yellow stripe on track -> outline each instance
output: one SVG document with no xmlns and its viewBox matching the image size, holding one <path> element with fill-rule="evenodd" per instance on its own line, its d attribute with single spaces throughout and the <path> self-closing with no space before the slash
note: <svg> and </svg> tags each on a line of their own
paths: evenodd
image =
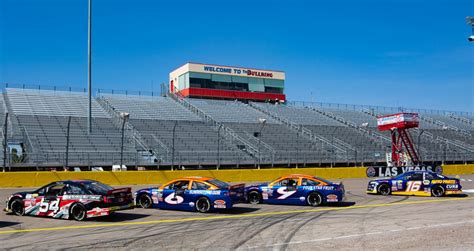
<svg viewBox="0 0 474 251">
<path fill-rule="evenodd" d="M 474 197 L 470 197 L 466 198 L 435 199 L 430 200 L 408 201 L 392 203 L 374 204 L 344 207 L 334 207 L 311 209 L 303 209 L 299 210 L 283 211 L 259 213 L 252 213 L 237 215 L 223 215 L 219 216 L 197 217 L 174 219 L 156 220 L 150 221 L 128 222 L 101 224 L 86 225 L 57 227 L 10 230 L 0 231 L 0 234 L 9 234 L 31 232 L 57 231 L 64 230 L 99 228 L 146 225 L 168 223 L 188 222 L 197 221 L 204 221 L 228 219 L 236 219 L 282 215 L 303 213 L 307 213 L 329 211 L 339 211 L 353 209 L 357 209 L 372 208 L 393 206 L 422 204 L 435 203 L 470 200 L 474 200 Z"/>
</svg>

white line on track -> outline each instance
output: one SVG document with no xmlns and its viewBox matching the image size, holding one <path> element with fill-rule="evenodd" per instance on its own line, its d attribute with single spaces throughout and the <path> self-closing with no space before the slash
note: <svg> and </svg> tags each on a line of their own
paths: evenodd
<svg viewBox="0 0 474 251">
<path fill-rule="evenodd" d="M 463 189 L 462 192 L 467 193 L 474 193 L 474 189 Z"/>
<path fill-rule="evenodd" d="M 387 231 L 376 231 L 378 232 L 371 232 L 359 234 L 346 235 L 342 236 L 324 238 L 302 241 L 294 241 L 282 243 L 277 243 L 269 245 L 263 246 L 256 246 L 248 247 L 245 249 L 255 249 L 268 248 L 282 246 L 299 244 L 312 243 L 328 241 L 333 240 L 345 239 L 349 238 L 360 237 L 371 235 L 385 234 Z M 416 227 L 405 228 L 399 229 L 393 229 L 388 231 L 389 232 L 399 232 L 416 230 L 429 228 L 433 228 L 465 224 L 470 224 L 474 223 L 474 219 L 470 221 L 464 221 L 460 222 L 446 223 Z"/>
</svg>

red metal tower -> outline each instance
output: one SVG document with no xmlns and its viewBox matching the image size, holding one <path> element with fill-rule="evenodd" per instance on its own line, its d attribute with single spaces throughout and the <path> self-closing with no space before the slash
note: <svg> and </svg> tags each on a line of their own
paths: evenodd
<svg viewBox="0 0 474 251">
<path fill-rule="evenodd" d="M 419 118 L 417 113 L 399 113 L 395 114 L 387 115 L 377 117 L 377 126 L 380 131 L 384 131 L 391 130 L 391 137 L 392 141 L 391 152 L 392 161 L 394 165 L 398 166 L 402 165 L 401 157 L 405 151 L 409 156 L 413 164 L 417 165 L 420 163 L 419 154 L 414 147 L 413 140 L 410 134 L 408 129 L 415 128 L 419 126 Z"/>
</svg>

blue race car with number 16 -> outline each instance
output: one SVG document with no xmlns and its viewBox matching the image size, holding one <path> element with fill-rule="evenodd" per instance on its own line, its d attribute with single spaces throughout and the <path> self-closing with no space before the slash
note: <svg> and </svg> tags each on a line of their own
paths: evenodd
<svg viewBox="0 0 474 251">
<path fill-rule="evenodd" d="M 429 171 L 424 171 L 420 170 L 418 171 L 412 171 L 404 173 L 392 178 L 380 179 L 373 180 L 368 183 L 367 192 L 368 194 L 395 195 L 410 195 L 427 196 L 440 197 L 445 195 L 458 194 L 462 193 L 462 188 L 459 179 L 451 178 Z"/>
</svg>

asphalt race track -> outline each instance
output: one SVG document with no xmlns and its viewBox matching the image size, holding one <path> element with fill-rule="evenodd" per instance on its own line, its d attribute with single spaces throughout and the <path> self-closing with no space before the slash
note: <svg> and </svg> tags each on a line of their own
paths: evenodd
<svg viewBox="0 0 474 251">
<path fill-rule="evenodd" d="M 474 192 L 474 175 L 465 175 L 461 183 L 466 193 L 462 196 L 440 198 L 395 196 L 386 197 L 365 194 L 367 179 L 344 180 L 347 199 L 344 204 L 336 206 L 322 206 L 317 208 L 296 206 L 256 205 L 238 204 L 233 210 L 220 213 L 201 214 L 190 212 L 168 211 L 153 209 L 137 209 L 120 212 L 106 218 L 99 218 L 83 222 L 31 217 L 21 217 L 0 213 L 0 249 L 67 249 L 153 249 L 162 250 L 201 249 L 224 250 L 228 249 L 305 250 L 311 249 L 384 250 L 417 249 L 430 250 L 474 250 Z M 2 203 L 10 193 L 26 189 L 0 189 L 0 196 Z"/>
</svg>

